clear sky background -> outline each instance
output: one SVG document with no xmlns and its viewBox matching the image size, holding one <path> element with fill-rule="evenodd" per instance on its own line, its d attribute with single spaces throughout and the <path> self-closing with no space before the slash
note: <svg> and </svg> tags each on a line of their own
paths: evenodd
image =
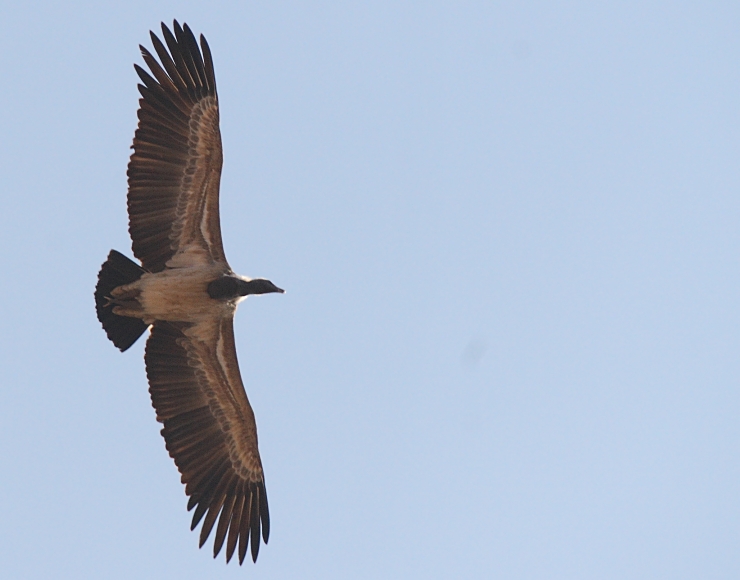
<svg viewBox="0 0 740 580">
<path fill-rule="evenodd" d="M 0 93 L 0 220 L 2 309 L 0 415 L 0 577 L 12 579 L 252 578 L 257 579 L 735 579 L 740 577 L 740 276 L 740 6 L 735 2 L 405 2 L 373 2 L 6 2 L 0 26 L 3 89 Z M 271 279 L 288 293 L 249 299 L 236 314 L 236 340 L 244 381 L 256 414 L 272 519 L 270 543 L 241 568 L 197 547 L 178 474 L 164 447 L 148 396 L 141 341 L 123 355 L 107 340 L 94 314 L 93 291 L 99 267 L 112 247 L 131 255 L 127 229 L 125 172 L 136 122 L 138 43 L 149 45 L 148 31 L 175 17 L 206 35 L 213 51 L 220 99 L 225 162 L 222 183 L 222 224 L 227 255 L 236 272 Z"/>
</svg>

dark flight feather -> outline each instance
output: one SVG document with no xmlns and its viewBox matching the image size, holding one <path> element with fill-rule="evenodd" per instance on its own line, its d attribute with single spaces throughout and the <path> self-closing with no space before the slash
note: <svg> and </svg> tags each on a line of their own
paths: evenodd
<svg viewBox="0 0 740 580">
<path fill-rule="evenodd" d="M 174 23 L 175 34 L 162 24 L 166 46 L 152 33 L 152 40 L 159 64 L 148 50 L 142 47 L 142 55 L 152 74 L 136 64 L 135 69 L 142 83 L 138 86 L 141 95 L 138 127 L 135 134 L 132 154 L 128 169 L 129 189 L 129 231 L 132 238 L 134 254 L 141 260 L 144 268 L 151 272 L 161 272 L 172 257 L 197 235 L 204 215 L 208 217 L 208 230 L 211 237 L 204 241 L 208 255 L 215 262 L 226 262 L 221 241 L 218 205 L 218 195 L 222 157 L 217 94 L 210 52 L 206 56 L 206 63 L 190 28 Z M 154 216 L 147 202 L 153 198 L 158 199 L 158 210 L 170 210 Z"/>
<path fill-rule="evenodd" d="M 147 329 L 148 325 L 138 318 L 120 316 L 113 313 L 114 304 L 109 300 L 111 291 L 121 285 L 132 283 L 139 279 L 146 271 L 131 260 L 116 250 L 111 250 L 99 273 L 95 294 L 97 316 L 110 340 L 122 351 L 127 351 Z"/>
<path fill-rule="evenodd" d="M 195 508 L 192 523 L 193 529 L 203 520 L 198 544 L 204 545 L 215 525 L 214 556 L 219 553 L 228 536 L 227 559 L 238 542 L 252 542 L 252 557 L 256 560 L 261 536 L 265 544 L 269 537 L 269 517 L 263 476 L 255 444 L 252 456 L 245 465 L 235 464 L 229 449 L 238 428 L 224 430 L 218 418 L 236 411 L 223 407 L 225 399 L 210 397 L 207 393 L 217 388 L 216 382 L 229 380 L 229 372 L 213 364 L 219 358 L 203 353 L 204 344 L 196 345 L 199 327 L 185 323 L 155 322 L 147 345 L 145 358 L 152 402 L 158 418 L 163 424 L 162 434 L 165 439 L 166 447 L 181 473 L 189 497 L 188 510 Z M 230 322 L 218 327 L 221 333 L 218 340 L 225 345 L 227 358 L 236 365 L 236 357 L 233 348 L 233 329 Z M 249 421 L 246 426 L 257 442 L 253 422 Z"/>
</svg>

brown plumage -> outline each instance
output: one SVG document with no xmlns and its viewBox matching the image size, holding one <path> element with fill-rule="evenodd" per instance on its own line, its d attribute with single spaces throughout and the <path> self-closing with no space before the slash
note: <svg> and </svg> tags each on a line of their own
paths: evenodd
<svg viewBox="0 0 740 580">
<path fill-rule="evenodd" d="M 252 557 L 256 560 L 259 544 L 260 522 L 265 543 L 269 535 L 269 518 L 263 473 L 257 446 L 257 436 L 254 415 L 246 396 L 236 362 L 232 319 L 223 319 L 214 323 L 203 323 L 204 329 L 181 323 L 155 323 L 146 347 L 145 361 L 151 396 L 168 450 L 181 473 L 186 492 L 190 497 L 188 510 L 195 508 L 191 529 L 195 528 L 205 514 L 200 536 L 200 547 L 204 544 L 212 529 L 222 506 L 214 544 L 214 557 L 221 551 L 226 532 L 230 529 L 226 558 L 230 561 L 239 538 L 239 561 L 243 562 L 250 534 L 252 541 Z M 219 363 L 219 355 L 230 362 L 225 366 Z M 205 343 L 194 337 L 207 336 Z"/>
<path fill-rule="evenodd" d="M 133 152 L 128 169 L 129 192 L 128 196 L 129 230 L 133 243 L 133 251 L 147 271 L 159 273 L 176 253 L 189 245 L 205 252 L 204 258 L 212 262 L 226 262 L 221 239 L 219 212 L 219 186 L 223 158 L 219 124 L 219 111 L 212 57 L 206 39 L 201 35 L 202 56 L 193 34 L 187 25 L 182 28 L 174 21 L 174 34 L 163 24 L 161 29 L 170 53 L 155 34 L 151 33 L 152 42 L 163 66 L 159 64 L 145 47 L 140 46 L 143 57 L 154 77 L 135 64 L 136 71 L 144 84 L 138 86 L 142 96 L 138 113 L 139 123 L 133 142 Z"/>
<path fill-rule="evenodd" d="M 250 542 L 252 559 L 256 561 L 261 538 L 268 543 L 269 517 L 263 470 L 259 454 L 255 419 L 239 373 L 233 330 L 233 318 L 237 303 L 247 295 L 283 291 L 267 280 L 251 280 L 235 275 L 227 263 L 222 245 L 219 217 L 219 188 L 222 159 L 218 105 L 212 58 L 206 39 L 200 36 L 200 49 L 190 28 L 174 22 L 173 33 L 163 24 L 162 31 L 166 47 L 153 32 L 151 38 L 159 63 L 145 47 L 140 48 L 151 75 L 138 66 L 134 67 L 142 81 L 139 117 L 128 173 L 129 230 L 135 255 L 141 262 L 141 267 L 113 249 L 101 270 L 95 294 L 97 314 L 109 338 L 124 351 L 151 325 L 151 333 L 146 345 L 145 360 L 152 401 L 168 451 L 180 471 L 193 515 L 191 530 L 202 521 L 199 546 L 203 546 L 215 526 L 214 558 L 226 542 L 227 563 L 237 550 L 242 564 Z"/>
</svg>

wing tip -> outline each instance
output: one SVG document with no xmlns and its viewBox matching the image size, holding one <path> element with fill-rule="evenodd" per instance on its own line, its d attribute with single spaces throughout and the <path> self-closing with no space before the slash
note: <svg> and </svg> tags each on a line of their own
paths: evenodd
<svg viewBox="0 0 740 580">
<path fill-rule="evenodd" d="M 191 531 L 197 527 L 203 515 L 207 514 L 200 531 L 198 542 L 200 550 L 204 547 L 215 528 L 212 553 L 214 560 L 226 544 L 225 556 L 226 564 L 230 562 L 238 548 L 238 556 L 239 566 L 243 565 L 248 549 L 253 563 L 257 561 L 261 543 L 267 544 L 269 536 L 269 517 L 264 481 L 243 484 L 243 486 L 232 482 L 225 493 L 217 494 L 218 500 L 213 496 L 193 500 L 192 495 L 188 503 L 188 509 L 198 505 L 191 524 Z M 219 485 L 223 490 L 223 482 Z"/>
</svg>

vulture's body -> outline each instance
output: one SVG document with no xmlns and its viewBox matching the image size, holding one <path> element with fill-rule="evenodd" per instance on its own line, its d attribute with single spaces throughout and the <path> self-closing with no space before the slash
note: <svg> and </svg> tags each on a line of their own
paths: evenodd
<svg viewBox="0 0 740 580">
<path fill-rule="evenodd" d="M 174 34 L 162 24 L 165 45 L 152 32 L 151 37 L 161 64 L 142 46 L 142 55 L 153 76 L 135 66 L 142 81 L 139 117 L 129 169 L 128 212 L 133 251 L 141 266 L 112 249 L 101 270 L 95 293 L 97 315 L 110 339 L 122 351 L 128 348 L 151 326 L 145 357 L 151 397 L 167 448 L 183 477 L 189 510 L 195 508 L 192 529 L 204 518 L 200 536 L 201 547 L 215 526 L 214 557 L 226 542 L 227 562 L 238 549 L 241 564 L 250 541 L 252 558 L 256 560 L 261 537 L 267 543 L 269 532 L 269 515 L 255 421 L 239 372 L 233 333 L 233 318 L 238 302 L 248 295 L 283 291 L 267 280 L 251 280 L 234 274 L 225 258 L 221 239 L 218 196 L 222 158 L 217 94 L 211 54 L 203 35 L 199 46 L 189 28 L 174 22 Z"/>
</svg>

